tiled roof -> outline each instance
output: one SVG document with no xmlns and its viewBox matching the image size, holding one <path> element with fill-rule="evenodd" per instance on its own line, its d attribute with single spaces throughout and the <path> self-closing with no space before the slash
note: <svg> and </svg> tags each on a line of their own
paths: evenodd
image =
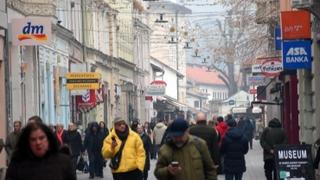
<svg viewBox="0 0 320 180">
<path fill-rule="evenodd" d="M 225 85 L 225 83 L 218 77 L 219 73 L 212 70 L 211 71 L 207 71 L 207 67 L 203 66 L 204 67 L 194 66 L 189 66 L 191 65 L 187 66 L 187 79 L 196 82 L 194 83 L 204 84 L 221 85 Z"/>
</svg>

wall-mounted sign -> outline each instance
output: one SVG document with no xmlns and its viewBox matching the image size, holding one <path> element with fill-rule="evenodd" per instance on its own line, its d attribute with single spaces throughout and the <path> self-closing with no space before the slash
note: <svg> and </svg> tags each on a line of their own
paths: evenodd
<svg viewBox="0 0 320 180">
<path fill-rule="evenodd" d="M 267 77 L 273 77 L 277 76 L 283 71 L 283 67 L 282 62 L 279 58 L 266 58 L 264 62 L 262 63 L 261 68 L 262 73 Z"/>
<path fill-rule="evenodd" d="M 290 179 L 309 180 L 313 180 L 315 179 L 314 174 L 314 169 L 312 165 L 313 164 L 311 150 L 311 146 L 309 145 L 279 145 L 275 147 L 275 159 L 278 179 Z"/>
<path fill-rule="evenodd" d="M 261 73 L 261 64 L 255 64 L 253 65 L 252 66 L 252 73 Z"/>
<path fill-rule="evenodd" d="M 266 83 L 267 79 L 265 76 L 257 75 L 259 76 L 247 76 L 247 85 L 251 86 L 262 85 Z"/>
<path fill-rule="evenodd" d="M 281 12 L 281 24 L 282 38 L 283 40 L 302 39 L 310 39 L 311 37 L 311 19 L 310 12 L 302 10 L 297 10 L 293 11 L 285 11 Z"/>
<path fill-rule="evenodd" d="M 49 18 L 24 18 L 22 19 L 13 19 L 12 22 L 12 42 L 14 46 L 25 45 L 40 45 L 49 43 L 51 39 L 52 34 L 51 29 L 51 19 Z"/>
<path fill-rule="evenodd" d="M 147 96 L 161 96 L 165 95 L 166 85 L 167 85 L 165 81 L 159 80 L 155 80 L 151 82 L 149 86 L 147 86 L 147 90 L 146 92 Z"/>
<path fill-rule="evenodd" d="M 228 103 L 230 106 L 235 105 L 235 100 L 232 99 L 228 101 Z"/>
<path fill-rule="evenodd" d="M 294 41 L 284 41 L 283 44 L 283 52 L 282 50 L 283 56 L 283 65 L 284 69 L 311 69 L 312 64 L 311 57 L 311 40 L 305 40 L 307 41 L 301 40 L 296 40 Z"/>
<path fill-rule="evenodd" d="M 252 94 L 257 94 L 257 89 L 249 89 L 249 93 Z"/>
<path fill-rule="evenodd" d="M 95 107 L 96 103 L 97 103 L 96 94 L 95 90 L 88 90 L 87 92 L 82 95 L 77 95 L 76 98 L 76 103 L 77 109 L 83 112 L 85 112 L 94 107 Z"/>
<path fill-rule="evenodd" d="M 275 49 L 277 50 L 281 50 L 282 46 L 281 30 L 280 26 L 276 26 L 278 27 L 275 27 Z"/>
<path fill-rule="evenodd" d="M 70 90 L 91 89 L 99 89 L 100 87 L 101 74 L 100 73 L 86 72 L 82 73 L 82 72 L 80 73 L 68 73 L 66 74 L 67 82 L 67 88 Z"/>
</svg>

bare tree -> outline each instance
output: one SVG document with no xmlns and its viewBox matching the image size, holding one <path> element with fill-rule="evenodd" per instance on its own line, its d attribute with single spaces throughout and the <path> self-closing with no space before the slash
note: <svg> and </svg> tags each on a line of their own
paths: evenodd
<svg viewBox="0 0 320 180">
<path fill-rule="evenodd" d="M 205 45 L 210 52 L 211 60 L 209 67 L 220 72 L 220 78 L 225 82 L 229 89 L 229 97 L 238 91 L 238 80 L 237 77 L 241 76 L 235 72 L 235 65 L 240 65 L 247 60 L 254 59 L 258 56 L 265 55 L 268 49 L 268 42 L 270 39 L 267 26 L 256 23 L 256 0 L 225 0 L 219 2 L 226 8 L 226 13 L 221 18 L 217 18 L 215 23 L 216 27 L 214 30 L 210 29 L 201 29 L 200 36 L 208 38 L 214 34 L 215 38 L 218 36 L 218 41 L 212 41 L 208 40 Z"/>
</svg>

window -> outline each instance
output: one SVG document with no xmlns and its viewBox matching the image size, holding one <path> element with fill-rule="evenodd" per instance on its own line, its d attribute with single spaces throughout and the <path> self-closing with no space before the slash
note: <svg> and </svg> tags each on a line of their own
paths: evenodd
<svg viewBox="0 0 320 180">
<path fill-rule="evenodd" d="M 213 92 L 213 99 L 215 99 L 216 94 L 217 93 Z"/>
<path fill-rule="evenodd" d="M 194 101 L 194 106 L 195 108 L 199 108 L 199 105 L 200 107 L 199 101 Z"/>
</svg>

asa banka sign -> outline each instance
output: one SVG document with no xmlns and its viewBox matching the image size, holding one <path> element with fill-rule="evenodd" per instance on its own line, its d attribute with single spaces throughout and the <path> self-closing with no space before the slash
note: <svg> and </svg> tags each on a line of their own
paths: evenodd
<svg viewBox="0 0 320 180">
<path fill-rule="evenodd" d="M 312 63 L 311 56 L 311 40 L 297 40 L 293 41 L 283 41 L 283 63 L 284 69 L 311 69 Z"/>
<path fill-rule="evenodd" d="M 283 68 L 281 60 L 279 58 L 275 57 L 276 58 L 266 58 L 264 62 L 263 62 L 261 66 L 261 70 L 262 74 L 266 76 L 267 77 L 274 77 L 279 75 L 283 70 Z"/>
<path fill-rule="evenodd" d="M 13 19 L 12 22 L 12 39 L 13 45 L 17 46 L 22 45 L 35 45 L 48 44 L 51 39 L 51 19 L 49 18 L 26 18 L 22 19 Z"/>
<path fill-rule="evenodd" d="M 290 179 L 309 180 L 313 180 L 315 179 L 314 174 L 314 170 L 312 164 L 311 146 L 309 145 L 278 145 L 275 149 L 275 159 L 278 179 Z"/>
</svg>

